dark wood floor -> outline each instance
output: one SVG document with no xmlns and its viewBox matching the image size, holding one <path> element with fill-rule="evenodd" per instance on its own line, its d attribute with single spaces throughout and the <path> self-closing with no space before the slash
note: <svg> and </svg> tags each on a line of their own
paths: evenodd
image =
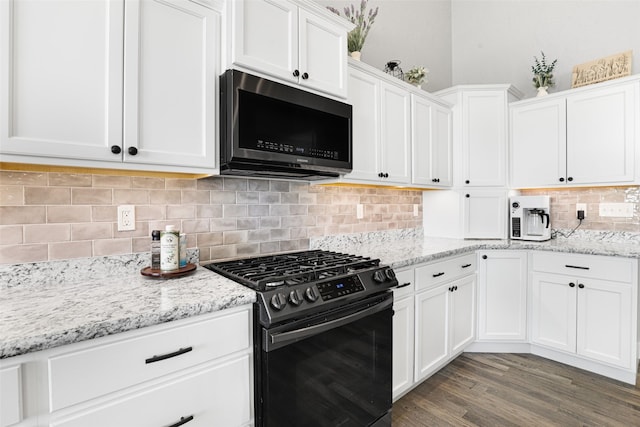
<svg viewBox="0 0 640 427">
<path fill-rule="evenodd" d="M 563 426 L 640 426 L 640 385 L 633 386 L 529 354 L 495 354 L 465 353 L 395 403 L 393 407 L 393 427 L 472 426 L 494 427 L 501 426 Z"/>
</svg>

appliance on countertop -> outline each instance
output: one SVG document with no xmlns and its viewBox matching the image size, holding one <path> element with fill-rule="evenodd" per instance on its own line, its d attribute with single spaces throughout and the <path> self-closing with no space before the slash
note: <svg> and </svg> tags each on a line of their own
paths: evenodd
<svg viewBox="0 0 640 427">
<path fill-rule="evenodd" d="M 321 250 L 309 250 L 210 263 L 203 266 L 255 290 L 258 297 L 254 307 L 254 362 L 256 427 L 302 426 L 391 427 L 392 385 L 392 288 L 398 285 L 393 269 L 380 264 L 378 259 Z"/>
<path fill-rule="evenodd" d="M 544 241 L 551 239 L 550 214 L 550 200 L 549 196 L 518 196 L 510 198 L 510 238 L 515 240 Z"/>
<path fill-rule="evenodd" d="M 336 178 L 352 170 L 352 106 L 348 104 L 237 70 L 227 70 L 220 78 L 220 174 L 272 178 L 286 178 L 309 180 Z"/>
</svg>

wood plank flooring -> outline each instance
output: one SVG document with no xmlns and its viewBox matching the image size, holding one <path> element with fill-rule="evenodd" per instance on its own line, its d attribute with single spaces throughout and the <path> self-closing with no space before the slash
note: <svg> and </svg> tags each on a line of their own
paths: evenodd
<svg viewBox="0 0 640 427">
<path fill-rule="evenodd" d="M 392 405 L 393 427 L 481 426 L 486 427 L 509 426 L 560 426 L 564 427 L 581 426 L 640 426 L 640 385 L 633 386 L 529 354 L 499 354 L 465 353 Z"/>
</svg>

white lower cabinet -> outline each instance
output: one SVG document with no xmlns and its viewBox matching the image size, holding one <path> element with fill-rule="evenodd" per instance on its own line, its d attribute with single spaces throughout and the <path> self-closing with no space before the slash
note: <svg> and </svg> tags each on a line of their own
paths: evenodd
<svg viewBox="0 0 640 427">
<path fill-rule="evenodd" d="M 628 382 L 635 383 L 637 370 L 637 341 L 638 337 L 637 322 L 637 293 L 638 275 L 636 259 L 585 255 L 575 255 L 535 252 L 531 255 L 531 282 L 530 289 L 531 303 L 530 328 L 533 353 L 539 348 L 546 356 Z M 549 354 L 545 349 L 556 351 Z M 567 355 L 573 358 L 564 360 Z M 611 367 L 620 369 L 607 369 Z"/>
<path fill-rule="evenodd" d="M 395 400 L 411 388 L 414 382 L 414 294 L 415 287 L 414 283 L 414 268 L 395 272 L 399 283 L 398 288 L 394 289 L 393 342 L 393 349 L 392 358 L 393 362 L 392 373 L 392 398 Z"/>
<path fill-rule="evenodd" d="M 243 427 L 253 425 L 253 380 L 252 307 L 248 305 L 73 344 L 0 361 L 0 391 L 2 399 L 0 425 L 16 427 L 93 427 L 192 426 L 234 426 Z M 14 385 L 16 376 L 14 366 L 22 367 L 22 385 Z M 15 390 L 18 386 L 22 393 L 4 394 L 7 387 Z M 5 382 L 5 377 L 12 379 L 12 383 Z M 10 400 L 4 396 L 18 397 Z M 5 412 L 5 405 L 11 410 Z"/>
<path fill-rule="evenodd" d="M 22 420 L 22 403 L 21 364 L 13 364 L 15 365 L 0 368 L 0 427 L 5 427 L 13 425 Z"/>
<path fill-rule="evenodd" d="M 511 250 L 487 250 L 478 252 L 478 341 L 525 341 L 527 337 L 527 252 Z"/>
</svg>

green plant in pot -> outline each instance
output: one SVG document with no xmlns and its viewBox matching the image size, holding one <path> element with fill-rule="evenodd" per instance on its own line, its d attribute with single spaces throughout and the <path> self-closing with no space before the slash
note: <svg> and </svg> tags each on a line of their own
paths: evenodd
<svg viewBox="0 0 640 427">
<path fill-rule="evenodd" d="M 348 33 L 347 41 L 349 53 L 357 52 L 361 52 L 363 46 L 370 30 L 377 16 L 379 8 L 371 9 L 367 10 L 367 4 L 368 0 L 361 0 L 359 10 L 355 8 L 353 4 L 344 8 L 344 14 L 347 19 L 355 25 L 354 29 Z M 326 8 L 338 15 L 341 15 L 339 11 L 335 8 L 328 6 Z M 359 55 L 351 55 L 355 57 Z"/>
<path fill-rule="evenodd" d="M 534 55 L 534 63 L 531 67 L 534 76 L 532 80 L 534 85 L 539 92 L 538 96 L 546 94 L 546 89 L 555 85 L 553 78 L 553 71 L 557 62 L 557 58 L 548 64 L 544 52 L 541 51 L 541 58 L 540 60 Z"/>
</svg>

